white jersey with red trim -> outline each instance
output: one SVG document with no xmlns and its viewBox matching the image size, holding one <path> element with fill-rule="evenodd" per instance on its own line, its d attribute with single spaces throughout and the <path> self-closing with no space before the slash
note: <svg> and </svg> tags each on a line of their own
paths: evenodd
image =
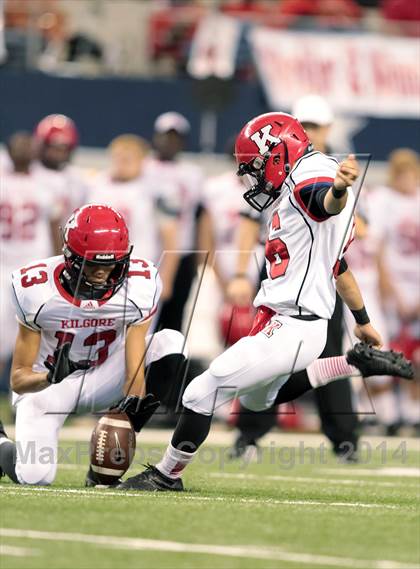
<svg viewBox="0 0 420 569">
<path fill-rule="evenodd" d="M 243 199 L 244 187 L 237 175 L 231 171 L 208 179 L 203 188 L 203 206 L 210 216 L 212 224 L 212 231 L 215 243 L 215 260 L 223 276 L 227 281 L 235 275 L 238 254 L 236 240 L 236 233 L 240 222 L 243 205 Z M 260 272 L 262 259 L 261 244 L 254 248 L 254 257 L 251 259 L 248 274 L 255 282 Z"/>
<path fill-rule="evenodd" d="M 266 306 L 278 313 L 295 316 L 314 315 L 327 319 L 331 317 L 335 306 L 336 290 L 334 273 L 343 254 L 352 239 L 354 199 L 353 191 L 349 191 L 346 206 L 339 215 L 318 217 L 309 211 L 307 203 L 303 195 L 304 191 L 309 191 L 312 201 L 315 192 L 333 184 L 338 166 L 336 159 L 318 152 L 312 152 L 299 159 L 283 184 L 279 198 L 271 207 L 268 238 L 266 242 L 265 253 L 268 278 L 264 280 L 254 302 L 255 307 Z"/>
<path fill-rule="evenodd" d="M 112 296 L 106 300 L 81 300 L 73 298 L 62 286 L 59 277 L 64 267 L 64 260 L 62 256 L 59 256 L 33 262 L 29 265 L 12 273 L 12 291 L 18 321 L 33 330 L 41 332 L 41 345 L 33 371 L 45 371 L 44 361 L 53 355 L 58 346 L 65 342 L 71 342 L 70 357 L 74 362 L 87 361 L 96 366 L 100 365 L 119 348 L 124 341 L 127 326 L 141 324 L 152 316 L 156 310 L 161 290 L 161 282 L 156 267 L 148 260 L 131 258 L 128 276 L 121 288 Z"/>
<path fill-rule="evenodd" d="M 42 183 L 49 187 L 55 194 L 56 204 L 61 208 L 61 217 L 64 222 L 76 208 L 78 208 L 86 203 L 87 184 L 84 178 L 83 172 L 78 168 L 70 164 L 64 167 L 63 170 L 54 170 L 47 168 L 39 162 L 36 162 L 31 169 L 42 181 Z"/>
<path fill-rule="evenodd" d="M 128 226 L 130 238 L 133 248 L 134 255 L 148 258 L 157 263 L 161 254 L 161 246 L 159 232 L 159 221 L 154 199 L 149 187 L 142 177 L 130 181 L 124 182 L 112 180 L 108 174 L 100 174 L 89 184 L 87 202 L 110 205 L 122 214 Z"/>
<path fill-rule="evenodd" d="M 57 220 L 60 214 L 60 210 L 57 206 L 55 193 L 48 185 L 44 185 L 41 178 L 34 174 L 23 174 L 10 172 L 2 172 L 0 192 L 0 255 L 2 271 L 8 273 L 9 280 L 11 271 L 34 258 L 44 258 L 53 254 L 53 248 L 50 224 L 51 220 Z"/>
<path fill-rule="evenodd" d="M 384 249 L 384 260 L 393 283 L 405 305 L 412 307 L 418 306 L 420 299 L 419 289 L 420 275 L 420 265 L 419 261 L 420 247 L 420 222 L 419 218 L 420 204 L 420 188 L 413 194 L 403 194 L 387 187 L 376 188 L 371 197 L 372 209 L 375 215 L 374 223 L 382 237 L 382 245 Z"/>
<path fill-rule="evenodd" d="M 146 161 L 145 170 L 145 175 L 155 198 L 158 203 L 162 200 L 167 208 L 171 208 L 179 214 L 180 227 L 179 248 L 183 251 L 190 252 L 195 250 L 195 217 L 196 211 L 201 201 L 201 196 L 203 180 L 203 174 L 201 168 L 184 160 L 163 161 L 152 158 Z"/>
</svg>

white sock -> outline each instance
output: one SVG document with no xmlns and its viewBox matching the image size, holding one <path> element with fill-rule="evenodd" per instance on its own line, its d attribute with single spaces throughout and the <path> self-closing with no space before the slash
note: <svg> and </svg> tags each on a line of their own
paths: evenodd
<svg viewBox="0 0 420 569">
<path fill-rule="evenodd" d="M 309 380 L 313 388 L 320 387 L 338 379 L 361 374 L 358 369 L 348 363 L 344 355 L 340 356 L 319 359 L 315 360 L 306 370 L 308 375 Z"/>
<path fill-rule="evenodd" d="M 161 473 L 170 478 L 176 479 L 181 477 L 182 473 L 185 468 L 193 459 L 197 452 L 190 453 L 176 449 L 170 444 L 169 444 L 161 461 L 155 466 Z"/>
</svg>

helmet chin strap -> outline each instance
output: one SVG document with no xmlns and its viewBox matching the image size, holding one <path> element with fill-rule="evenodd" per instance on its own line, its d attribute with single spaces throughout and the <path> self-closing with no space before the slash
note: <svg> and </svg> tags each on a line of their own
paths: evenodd
<svg viewBox="0 0 420 569">
<path fill-rule="evenodd" d="M 84 300 L 100 300 L 109 290 L 109 288 L 87 282 L 86 275 L 82 275 L 85 277 L 82 282 L 81 276 L 76 280 L 65 268 L 60 275 L 60 279 L 63 285 L 71 295 Z"/>
</svg>

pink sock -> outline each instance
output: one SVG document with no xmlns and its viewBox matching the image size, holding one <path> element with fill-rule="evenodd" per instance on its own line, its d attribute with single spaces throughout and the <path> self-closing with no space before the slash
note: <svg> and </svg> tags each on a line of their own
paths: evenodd
<svg viewBox="0 0 420 569">
<path fill-rule="evenodd" d="M 327 384 L 337 379 L 361 374 L 358 369 L 348 363 L 345 356 L 337 356 L 335 357 L 324 358 L 315 360 L 307 369 L 308 378 L 313 388 L 316 388 Z"/>
</svg>

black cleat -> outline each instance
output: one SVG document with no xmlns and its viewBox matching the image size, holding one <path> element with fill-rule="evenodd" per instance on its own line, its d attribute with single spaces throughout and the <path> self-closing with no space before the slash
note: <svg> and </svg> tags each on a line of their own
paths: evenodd
<svg viewBox="0 0 420 569">
<path fill-rule="evenodd" d="M 400 377 L 410 380 L 414 378 L 414 373 L 412 363 L 404 357 L 402 353 L 391 350 L 381 350 L 374 348 L 366 343 L 361 342 L 354 345 L 346 354 L 346 358 L 348 363 L 358 368 L 363 377 L 378 376 L 383 375 Z"/>
<path fill-rule="evenodd" d="M 260 448 L 254 440 L 251 441 L 245 438 L 241 435 L 239 435 L 236 440 L 232 448 L 228 452 L 228 456 L 229 460 L 237 460 L 243 458 L 247 463 L 252 462 L 257 462 L 260 456 L 261 452 Z"/>
<path fill-rule="evenodd" d="M 114 483 L 110 484 L 105 484 L 97 479 L 95 472 L 93 471 L 91 467 L 90 467 L 87 473 L 85 480 L 85 487 L 95 487 L 112 488 L 118 485 L 121 481 L 120 479 L 116 480 Z"/>
<path fill-rule="evenodd" d="M 163 491 L 183 491 L 184 489 L 182 480 L 180 478 L 174 479 L 168 477 L 162 474 L 157 468 L 152 465 L 148 465 L 145 471 L 122 482 L 116 486 L 116 490 L 138 490 L 154 492 Z"/>
</svg>

